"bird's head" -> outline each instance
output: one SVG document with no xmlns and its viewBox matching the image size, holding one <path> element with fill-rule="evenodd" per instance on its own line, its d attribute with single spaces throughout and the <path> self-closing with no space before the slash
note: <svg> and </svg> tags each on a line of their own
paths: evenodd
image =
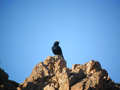
<svg viewBox="0 0 120 90">
<path fill-rule="evenodd" d="M 58 46 L 59 45 L 59 41 L 55 41 L 54 44 L 54 46 Z"/>
</svg>

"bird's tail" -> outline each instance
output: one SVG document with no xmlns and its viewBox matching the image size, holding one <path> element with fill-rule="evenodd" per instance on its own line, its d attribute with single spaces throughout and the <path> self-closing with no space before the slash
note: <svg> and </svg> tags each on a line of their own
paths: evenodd
<svg viewBox="0 0 120 90">
<path fill-rule="evenodd" d="M 63 53 L 62 55 L 61 53 L 61 57 L 64 59 Z"/>
</svg>

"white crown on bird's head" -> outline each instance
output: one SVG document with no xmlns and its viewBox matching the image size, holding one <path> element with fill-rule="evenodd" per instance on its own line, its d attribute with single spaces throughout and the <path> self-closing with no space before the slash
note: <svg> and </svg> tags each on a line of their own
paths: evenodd
<svg viewBox="0 0 120 90">
<path fill-rule="evenodd" d="M 59 41 L 57 39 L 54 43 L 54 45 L 59 45 Z"/>
<path fill-rule="evenodd" d="M 54 41 L 59 43 L 59 40 Z"/>
</svg>

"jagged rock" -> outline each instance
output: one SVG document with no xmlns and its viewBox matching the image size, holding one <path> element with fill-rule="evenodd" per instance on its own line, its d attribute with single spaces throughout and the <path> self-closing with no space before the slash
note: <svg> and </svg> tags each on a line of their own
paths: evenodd
<svg viewBox="0 0 120 90">
<path fill-rule="evenodd" d="M 70 69 L 66 67 L 66 63 L 64 59 L 60 56 L 52 56 L 54 57 L 49 56 L 44 62 L 40 62 L 40 63 L 36 65 L 31 74 L 24 82 L 23 85 L 22 83 L 18 89 L 19 90 L 120 90 L 120 85 L 118 84 L 116 84 L 110 79 L 106 70 L 102 69 L 100 63 L 96 61 L 92 60 L 87 63 L 83 64 L 85 65 L 76 64 L 72 66 L 72 69 Z"/>
<path fill-rule="evenodd" d="M 60 56 L 48 56 L 44 61 L 37 64 L 33 69 L 31 75 L 27 78 L 26 79 L 23 83 L 19 84 L 19 85 L 13 81 L 8 80 L 8 76 L 4 71 L 0 69 L 0 90 L 16 90 L 17 87 L 17 90 L 120 90 L 120 84 L 114 83 L 110 78 L 106 70 L 102 68 L 99 62 L 97 61 L 92 60 L 82 65 L 80 64 L 74 64 L 72 67 L 72 69 L 67 68 L 66 63 L 66 61 Z"/>
<path fill-rule="evenodd" d="M 4 71 L 4 70 L 0 68 L 0 90 L 17 90 L 17 88 L 19 84 L 14 81 L 10 80 L 8 80 L 8 76 L 9 77 L 7 73 L 5 72 Z"/>
<path fill-rule="evenodd" d="M 21 86 L 21 89 L 25 90 L 29 90 L 27 89 L 32 90 L 57 90 L 55 89 L 64 90 L 69 90 L 69 85 L 68 70 L 66 67 L 66 63 L 64 59 L 60 56 L 51 57 L 49 56 L 44 62 L 40 62 L 40 63 L 36 65 L 31 74 L 24 82 Z"/>
<path fill-rule="evenodd" d="M 71 90 L 120 90 L 120 86 L 118 84 L 116 89 L 116 87 L 112 81 L 109 77 L 107 71 L 101 68 L 101 64 L 100 66 L 99 62 L 92 60 L 87 63 L 83 65 L 78 65 L 80 64 L 73 65 L 72 69 L 72 73 L 73 72 L 81 73 L 79 72 L 81 71 L 87 76 L 81 79 L 76 83 L 72 85 L 71 86 Z"/>
</svg>

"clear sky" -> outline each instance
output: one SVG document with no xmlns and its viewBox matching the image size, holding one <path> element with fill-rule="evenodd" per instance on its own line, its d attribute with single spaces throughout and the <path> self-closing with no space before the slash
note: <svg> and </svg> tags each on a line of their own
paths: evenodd
<svg viewBox="0 0 120 90">
<path fill-rule="evenodd" d="M 33 69 L 36 64 L 44 60 L 48 56 L 53 56 L 51 49 L 52 44 L 55 40 L 59 40 L 63 51 L 64 56 L 67 62 L 67 66 L 71 68 L 73 64 L 83 64 L 91 60 L 96 60 L 100 62 L 103 68 L 107 70 L 111 78 L 116 82 L 120 82 L 120 0 L 0 0 L 0 66 L 9 74 L 9 78 L 18 82 L 24 82 L 25 78 L 29 76 Z"/>
</svg>

